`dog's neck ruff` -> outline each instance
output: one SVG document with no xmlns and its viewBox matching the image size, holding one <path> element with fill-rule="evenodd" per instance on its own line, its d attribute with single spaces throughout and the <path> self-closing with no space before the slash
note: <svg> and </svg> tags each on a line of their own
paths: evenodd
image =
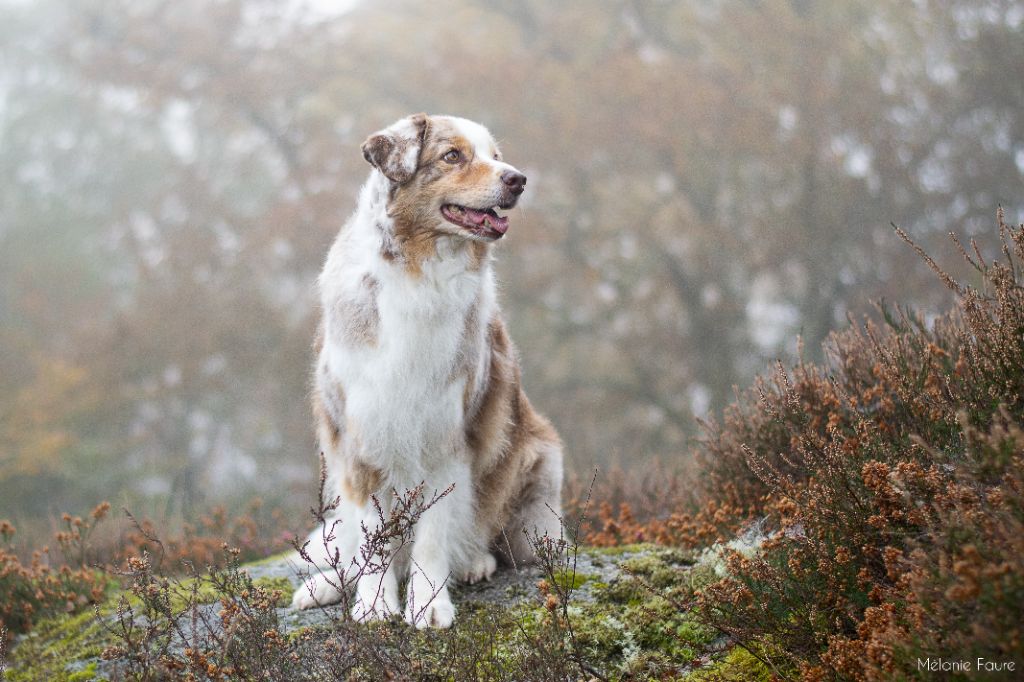
<svg viewBox="0 0 1024 682">
<path fill-rule="evenodd" d="M 421 261 L 413 272 L 400 256 L 392 259 L 381 252 L 394 227 L 387 213 L 389 181 L 375 171 L 362 189 L 358 209 L 333 246 L 320 281 L 326 336 L 321 361 L 325 394 L 336 384 L 343 386 L 348 398 L 343 417 L 359 425 L 362 453 L 393 482 L 407 484 L 398 471 L 415 472 L 429 466 L 426 461 L 444 461 L 456 450 L 451 439 L 461 432 L 463 393 L 472 393 L 485 378 L 486 326 L 496 313 L 496 289 L 489 261 L 474 265 L 466 240 L 447 236 L 436 237 L 436 253 Z"/>
<path fill-rule="evenodd" d="M 490 244 L 472 241 L 458 236 L 436 232 L 408 235 L 396 234 L 396 222 L 389 212 L 389 202 L 398 185 L 379 171 L 373 170 L 361 189 L 355 218 L 352 222 L 354 229 L 364 232 L 356 237 L 362 245 L 371 245 L 384 261 L 414 277 L 426 276 L 443 280 L 465 273 L 483 274 L 489 271 L 492 257 Z"/>
</svg>

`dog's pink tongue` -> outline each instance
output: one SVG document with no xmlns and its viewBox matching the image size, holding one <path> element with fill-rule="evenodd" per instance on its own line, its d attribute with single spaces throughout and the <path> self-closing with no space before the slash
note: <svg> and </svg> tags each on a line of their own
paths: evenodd
<svg viewBox="0 0 1024 682">
<path fill-rule="evenodd" d="M 499 216 L 488 215 L 485 222 L 496 232 L 503 235 L 508 231 L 508 218 Z"/>
<path fill-rule="evenodd" d="M 491 213 L 470 208 L 466 208 L 466 214 L 474 224 L 487 226 L 500 234 L 504 234 L 508 228 L 508 219 Z"/>
</svg>

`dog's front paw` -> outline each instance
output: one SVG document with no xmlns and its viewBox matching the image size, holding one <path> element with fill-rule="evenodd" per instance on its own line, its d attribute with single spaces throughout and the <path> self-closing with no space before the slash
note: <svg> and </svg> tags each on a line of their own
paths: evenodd
<svg viewBox="0 0 1024 682">
<path fill-rule="evenodd" d="M 356 622 L 367 622 L 385 620 L 396 614 L 401 614 L 401 608 L 398 600 L 397 587 L 392 574 L 388 574 L 382 577 L 375 575 L 367 575 L 362 577 L 357 586 L 355 602 L 352 609 L 352 616 Z"/>
<path fill-rule="evenodd" d="M 341 600 L 343 595 L 340 590 L 323 576 L 318 576 L 309 577 L 296 591 L 293 596 L 292 607 L 298 609 L 307 609 L 317 606 L 323 606 L 335 603 Z"/>
<path fill-rule="evenodd" d="M 405 621 L 419 629 L 427 627 L 448 628 L 453 624 L 455 616 L 455 609 L 450 599 L 446 597 L 436 597 L 425 606 L 417 608 L 410 603 L 406 610 Z"/>
<path fill-rule="evenodd" d="M 352 616 L 355 621 L 361 623 L 365 623 L 388 620 L 393 614 L 398 613 L 398 609 L 397 605 L 391 605 L 381 598 L 376 599 L 375 601 L 365 600 L 357 596 L 355 603 L 352 608 Z"/>
<path fill-rule="evenodd" d="M 470 584 L 474 584 L 483 580 L 489 580 L 496 570 L 497 564 L 495 557 L 489 553 L 485 553 L 476 558 L 467 571 L 463 574 L 462 578 L 463 582 Z"/>
</svg>

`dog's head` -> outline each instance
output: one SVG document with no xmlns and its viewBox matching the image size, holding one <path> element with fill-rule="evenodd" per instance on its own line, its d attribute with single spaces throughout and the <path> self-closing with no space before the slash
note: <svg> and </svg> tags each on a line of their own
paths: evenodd
<svg viewBox="0 0 1024 682">
<path fill-rule="evenodd" d="M 417 114 L 403 119 L 369 137 L 362 146 L 364 158 L 392 182 L 388 212 L 407 227 L 449 234 L 477 241 L 493 241 L 502 237 L 508 229 L 508 218 L 498 214 L 496 209 L 508 209 L 514 207 L 525 188 L 526 176 L 504 161 L 494 139 L 482 125 L 458 117 Z"/>
</svg>

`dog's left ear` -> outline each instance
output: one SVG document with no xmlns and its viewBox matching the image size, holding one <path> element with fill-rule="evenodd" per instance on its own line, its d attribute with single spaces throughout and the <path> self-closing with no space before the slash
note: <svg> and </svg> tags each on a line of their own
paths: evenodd
<svg viewBox="0 0 1024 682">
<path fill-rule="evenodd" d="M 409 181 L 415 174 L 426 131 L 428 115 L 424 113 L 419 113 L 407 117 L 372 135 L 363 143 L 362 150 L 364 158 L 391 180 L 400 184 Z"/>
</svg>

